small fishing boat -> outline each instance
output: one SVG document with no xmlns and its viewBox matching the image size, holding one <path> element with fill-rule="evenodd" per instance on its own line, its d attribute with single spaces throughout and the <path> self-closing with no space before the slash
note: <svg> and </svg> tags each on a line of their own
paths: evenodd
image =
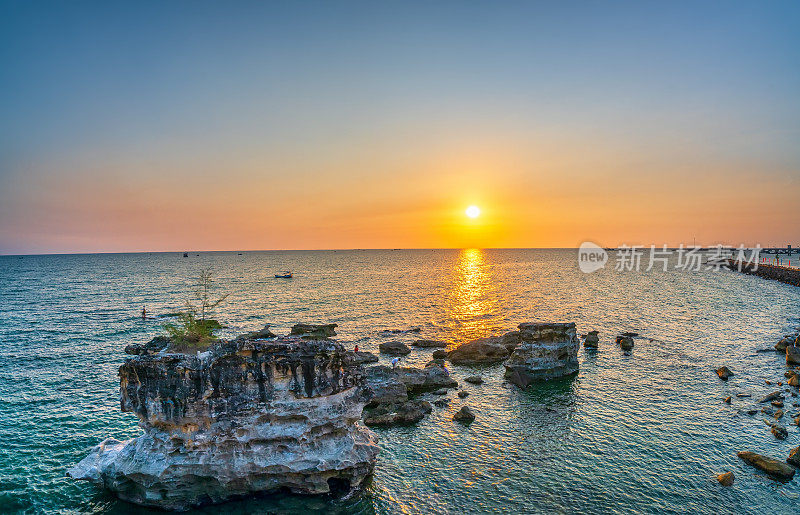
<svg viewBox="0 0 800 515">
<path fill-rule="evenodd" d="M 276 278 L 292 278 L 293 276 L 291 271 L 283 271 L 278 273 L 277 273 L 273 276 Z"/>
</svg>

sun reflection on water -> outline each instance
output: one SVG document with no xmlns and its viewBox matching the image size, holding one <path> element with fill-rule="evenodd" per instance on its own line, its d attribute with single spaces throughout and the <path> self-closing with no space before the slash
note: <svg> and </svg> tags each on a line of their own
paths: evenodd
<svg viewBox="0 0 800 515">
<path fill-rule="evenodd" d="M 448 305 L 449 317 L 453 324 L 453 337 L 457 346 L 467 341 L 492 334 L 498 327 L 501 316 L 499 301 L 501 296 L 494 280 L 492 265 L 486 251 L 481 249 L 462 249 L 452 270 Z"/>
</svg>

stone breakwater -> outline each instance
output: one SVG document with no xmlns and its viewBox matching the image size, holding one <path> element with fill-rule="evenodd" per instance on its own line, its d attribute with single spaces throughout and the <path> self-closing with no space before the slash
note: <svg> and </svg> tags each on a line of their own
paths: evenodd
<svg viewBox="0 0 800 515">
<path fill-rule="evenodd" d="M 208 351 L 191 355 L 168 352 L 169 339 L 158 338 L 145 345 L 130 345 L 125 351 L 133 355 L 119 368 L 122 411 L 136 413 L 144 434 L 124 442 L 109 438 L 91 450 L 90 454 L 67 473 L 73 478 L 90 481 L 115 492 L 121 499 L 143 505 L 182 511 L 193 506 L 220 502 L 235 496 L 285 489 L 300 494 L 319 494 L 359 485 L 372 472 L 378 451 L 376 436 L 359 421 L 368 398 L 363 387 L 363 370 L 336 341 L 284 338 L 268 341 L 237 340 L 215 343 Z"/>
<path fill-rule="evenodd" d="M 740 271 L 745 274 L 754 275 L 764 278 L 778 281 L 795 286 L 800 286 L 800 269 L 791 268 L 787 267 L 767 264 L 758 264 L 757 266 L 751 263 L 744 263 L 733 260 L 728 260 L 726 264 L 729 269 Z"/>
</svg>

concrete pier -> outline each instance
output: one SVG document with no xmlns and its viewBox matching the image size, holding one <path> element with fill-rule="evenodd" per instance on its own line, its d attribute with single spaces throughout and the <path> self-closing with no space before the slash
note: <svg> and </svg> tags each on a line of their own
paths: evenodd
<svg viewBox="0 0 800 515">
<path fill-rule="evenodd" d="M 744 273 L 778 281 L 795 286 L 800 286 L 800 269 L 790 267 L 768 264 L 759 263 L 757 266 L 751 263 L 743 262 L 740 268 L 740 262 L 729 258 L 727 265 L 731 269 L 740 271 Z"/>
</svg>

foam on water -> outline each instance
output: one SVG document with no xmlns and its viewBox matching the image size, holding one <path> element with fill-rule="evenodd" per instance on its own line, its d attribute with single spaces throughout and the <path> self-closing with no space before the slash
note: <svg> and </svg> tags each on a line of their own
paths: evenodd
<svg viewBox="0 0 800 515">
<path fill-rule="evenodd" d="M 790 437 L 778 442 L 760 418 L 740 413 L 770 389 L 764 380 L 783 381 L 784 360 L 774 353 L 757 353 L 800 324 L 800 289 L 732 272 L 619 272 L 609 269 L 586 275 L 578 270 L 575 250 L 417 250 L 223 253 L 101 255 L 0 257 L 0 511 L 114 513 L 139 511 L 92 486 L 67 479 L 64 472 L 106 436 L 125 440 L 140 433 L 133 415 L 120 413 L 117 369 L 124 359 L 123 346 L 161 334 L 162 317 L 143 321 L 137 316 L 143 305 L 156 316 L 179 310 L 200 267 L 212 267 L 218 285 L 232 295 L 217 313 L 228 337 L 272 323 L 274 332 L 285 333 L 296 322 L 336 322 L 341 340 L 376 353 L 382 329 L 422 327 L 422 333 L 391 335 L 392 339 L 438 338 L 454 346 L 469 339 L 510 330 L 523 321 L 576 321 L 579 331 L 600 330 L 599 352 L 580 351 L 580 373 L 572 380 L 550 382 L 522 391 L 502 381 L 503 367 L 449 367 L 471 395 L 459 400 L 452 391 L 449 408 L 438 408 L 417 426 L 376 430 L 382 448 L 374 479 L 364 495 L 340 500 L 276 495 L 205 508 L 205 512 L 247 513 L 340 512 L 608 512 L 709 513 L 750 511 L 776 513 L 797 512 L 800 482 L 775 483 L 738 461 L 735 451 L 748 449 L 783 459 L 800 443 L 800 431 L 785 418 Z M 632 355 L 626 357 L 612 341 L 619 331 L 640 332 Z M 466 403 L 478 416 L 468 428 L 451 421 L 452 415 Z M 417 349 L 403 361 L 418 366 L 427 362 L 433 349 Z M 713 476 L 731 469 L 737 476 L 733 488 L 719 487 Z M 728 382 L 719 381 L 712 369 L 724 363 L 736 373 Z M 289 267 L 296 273 L 293 280 L 274 280 L 274 272 Z M 480 386 L 462 382 L 463 378 L 479 371 L 487 381 Z M 800 412 L 790 397 L 786 412 Z M 738 399 L 735 393 L 751 393 L 753 397 Z M 732 393 L 731 407 L 721 400 Z"/>
</svg>

